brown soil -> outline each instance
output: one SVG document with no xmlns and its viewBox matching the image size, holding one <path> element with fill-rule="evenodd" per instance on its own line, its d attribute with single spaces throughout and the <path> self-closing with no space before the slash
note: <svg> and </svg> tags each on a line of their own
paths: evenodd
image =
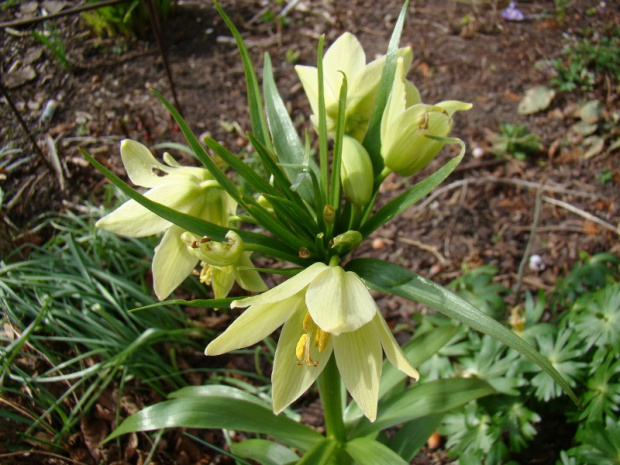
<svg viewBox="0 0 620 465">
<path fill-rule="evenodd" d="M 463 266 L 496 265 L 499 269 L 498 282 L 514 288 L 519 266 L 530 237 L 537 187 L 545 184 L 544 196 L 563 205 L 544 200 L 531 251 L 543 257 L 545 271 L 525 270 L 524 283 L 529 288 L 552 288 L 557 278 L 573 265 L 582 250 L 591 254 L 616 248 L 619 234 L 579 214 L 584 211 L 611 225 L 619 225 L 620 156 L 608 149 L 613 139 L 594 158 L 584 158 L 579 139 L 570 139 L 569 127 L 577 121 L 573 112 L 585 101 L 596 98 L 604 105 L 608 119 L 618 112 L 618 81 L 601 78 L 590 92 L 559 93 L 547 110 L 531 116 L 518 115 L 516 107 L 528 88 L 551 81 L 547 61 L 561 56 L 565 34 L 575 34 L 588 26 L 596 30 L 620 25 L 620 6 L 608 1 L 605 14 L 585 14 L 599 1 L 571 1 L 563 21 L 554 12 L 554 1 L 518 3 L 529 20 L 509 23 L 483 1 L 412 1 L 401 44 L 413 46 L 414 61 L 409 78 L 416 83 L 425 102 L 453 99 L 473 102 L 474 110 L 457 114 L 453 134 L 468 143 L 467 159 L 434 195 L 377 232 L 357 253 L 392 260 L 445 284 L 458 275 Z M 118 149 L 120 139 L 131 138 L 149 145 L 184 140 L 159 101 L 147 89 L 155 88 L 171 99 L 169 83 L 155 43 L 150 40 L 101 39 L 94 36 L 75 15 L 54 21 L 74 71 L 66 73 L 52 54 L 29 34 L 40 25 L 3 30 L 0 46 L 2 77 L 10 96 L 46 156 L 47 164 L 37 155 L 4 99 L 0 103 L 0 151 L 18 147 L 22 152 L 1 157 L 28 161 L 13 170 L 0 169 L 4 199 L 1 224 L 21 241 L 45 241 L 48 231 L 29 232 L 41 217 L 88 201 L 100 203 L 106 182 L 81 156 L 76 147 L 83 147 L 118 174 L 123 175 Z M 358 36 L 370 58 L 384 52 L 401 4 L 399 0 L 300 1 L 286 16 L 287 24 L 263 20 L 268 11 L 277 13 L 283 8 L 273 1 L 222 0 L 222 5 L 241 30 L 260 76 L 263 53 L 270 53 L 279 89 L 299 129 L 308 125 L 309 107 L 293 68 L 294 63 L 315 64 L 317 38 L 324 33 L 328 45 L 346 29 Z M 174 82 L 184 117 L 197 135 L 207 133 L 235 152 L 242 152 L 248 143 L 243 133 L 250 129 L 242 66 L 233 39 L 209 0 L 182 1 L 163 30 Z M 523 124 L 542 141 L 544 149 L 523 161 L 492 156 L 489 136 L 504 123 Z M 411 314 L 414 304 L 400 299 L 382 299 L 388 318 L 399 319 Z M 419 179 L 389 176 L 380 202 L 385 202 Z M 50 99 L 60 103 L 50 121 L 41 121 L 41 114 Z M 0 10 L 0 20 L 9 21 L 19 17 L 19 6 Z M 48 166 L 55 150 L 62 168 L 57 172 Z M 473 148 L 482 149 L 483 158 L 472 157 Z M 610 173 L 610 182 L 600 182 L 602 173 Z M 433 165 L 448 159 L 448 149 Z"/>
</svg>

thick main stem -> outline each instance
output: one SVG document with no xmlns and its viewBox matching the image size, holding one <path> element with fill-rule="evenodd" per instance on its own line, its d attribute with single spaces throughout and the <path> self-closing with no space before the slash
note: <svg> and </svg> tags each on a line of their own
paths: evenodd
<svg viewBox="0 0 620 465">
<path fill-rule="evenodd" d="M 346 442 L 346 433 L 343 418 L 341 387 L 341 382 L 334 355 L 332 355 L 325 368 L 318 379 L 318 383 L 319 393 L 323 406 L 327 437 L 331 437 L 342 443 Z"/>
</svg>

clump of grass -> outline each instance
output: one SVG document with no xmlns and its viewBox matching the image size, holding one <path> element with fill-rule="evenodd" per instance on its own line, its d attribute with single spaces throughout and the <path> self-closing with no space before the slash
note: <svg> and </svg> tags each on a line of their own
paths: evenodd
<svg viewBox="0 0 620 465">
<path fill-rule="evenodd" d="M 189 321 L 179 306 L 168 306 L 132 313 L 131 309 L 152 304 L 150 286 L 145 277 L 149 269 L 152 244 L 143 240 L 127 239 L 94 228 L 92 219 L 101 217 L 102 211 L 94 209 L 84 216 L 67 213 L 50 223 L 55 231 L 56 237 L 42 247 L 28 246 L 31 250 L 26 260 L 0 262 L 0 308 L 4 314 L 0 322 L 4 331 L 0 333 L 0 396 L 3 400 L 0 418 L 24 424 L 22 440 L 29 443 L 59 448 L 69 434 L 75 432 L 82 416 L 96 403 L 101 394 L 116 382 L 119 387 L 118 403 L 126 382 L 139 379 L 141 387 L 165 395 L 167 391 L 185 386 L 187 382 L 177 364 L 174 347 L 183 346 L 201 353 L 209 334 Z"/>
</svg>

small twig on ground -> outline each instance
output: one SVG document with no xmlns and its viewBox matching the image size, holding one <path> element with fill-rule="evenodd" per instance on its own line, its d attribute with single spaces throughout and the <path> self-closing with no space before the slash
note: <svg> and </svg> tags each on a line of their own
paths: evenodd
<svg viewBox="0 0 620 465">
<path fill-rule="evenodd" d="M 541 189 L 545 192 L 550 192 L 594 199 L 598 199 L 600 196 L 590 193 L 575 190 L 549 186 L 544 186 L 537 183 L 518 179 L 504 178 L 499 178 L 491 176 L 486 176 L 485 178 L 475 179 L 466 179 L 455 181 L 448 185 L 436 190 L 425 200 L 412 210 L 413 214 L 427 206 L 438 197 L 446 192 L 460 187 L 467 184 L 477 184 L 496 183 L 509 184 L 536 189 Z"/>
<path fill-rule="evenodd" d="M 620 228 L 609 223 L 591 214 L 572 205 L 568 203 L 545 196 L 543 199 L 546 202 L 563 208 L 582 217 L 607 229 L 619 235 L 620 235 Z"/>
<path fill-rule="evenodd" d="M 420 248 L 421 249 L 430 253 L 436 257 L 440 263 L 440 264 L 444 265 L 447 261 L 444 256 L 440 253 L 436 247 L 430 246 L 422 243 L 418 241 L 403 237 L 397 237 L 397 241 Z"/>
</svg>

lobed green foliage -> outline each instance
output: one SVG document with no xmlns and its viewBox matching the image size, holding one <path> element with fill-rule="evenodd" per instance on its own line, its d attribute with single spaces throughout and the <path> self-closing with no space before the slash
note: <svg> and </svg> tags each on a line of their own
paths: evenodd
<svg viewBox="0 0 620 465">
<path fill-rule="evenodd" d="M 535 366 L 493 339 L 464 328 L 432 358 L 419 368 L 423 379 L 459 376 L 480 378 L 490 384 L 500 395 L 477 400 L 445 416 L 439 431 L 447 437 L 451 455 L 458 456 L 461 464 L 501 464 L 526 448 L 536 434 L 535 424 L 546 416 L 565 415 L 568 421 L 576 423 L 575 447 L 562 453 L 561 463 L 617 463 L 620 449 L 620 432 L 617 427 L 620 409 L 620 261 L 612 254 L 602 253 L 590 257 L 583 253 L 580 261 L 565 278 L 559 280 L 556 290 L 546 294 L 542 291 L 535 297 L 527 293 L 523 307 L 514 308 L 507 322 L 518 335 L 536 347 L 552 364 L 577 393 L 584 407 L 581 412 L 560 399 L 562 391 L 555 381 Z M 490 282 L 496 271 L 491 267 L 483 267 L 459 277 L 451 286 L 459 294 L 487 311 L 500 315 L 505 307 L 503 296 L 511 291 L 506 288 Z"/>
</svg>

